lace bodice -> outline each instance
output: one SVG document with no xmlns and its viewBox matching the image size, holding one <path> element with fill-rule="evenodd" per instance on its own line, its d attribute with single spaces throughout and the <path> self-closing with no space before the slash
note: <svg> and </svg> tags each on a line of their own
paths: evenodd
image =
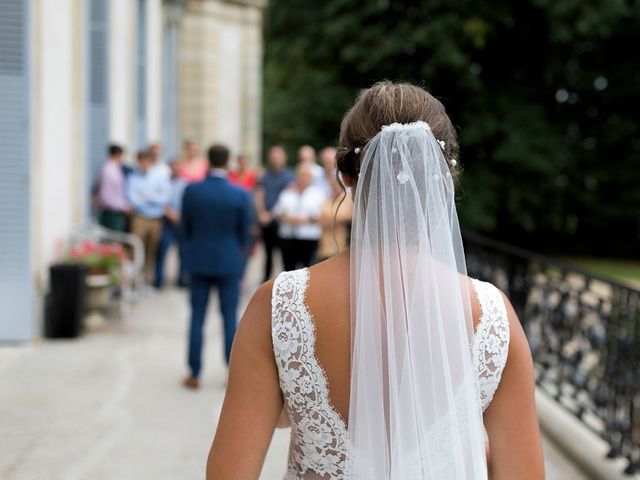
<svg viewBox="0 0 640 480">
<path fill-rule="evenodd" d="M 305 297 L 309 274 L 307 269 L 280 273 L 274 284 L 272 298 L 272 340 L 286 412 L 291 424 L 291 438 L 287 473 L 284 480 L 321 480 L 343 478 L 347 452 L 348 435 L 345 422 L 331 404 L 326 376 L 315 355 L 315 322 L 305 303 Z M 488 407 L 498 386 L 507 359 L 509 340 L 509 325 L 505 306 L 499 291 L 489 283 L 472 280 L 482 312 L 476 331 L 472 348 L 474 367 L 477 373 L 479 395 L 483 411 Z"/>
<path fill-rule="evenodd" d="M 473 344 L 473 364 L 478 376 L 478 391 L 483 412 L 489 406 L 498 387 L 507 360 L 510 335 L 508 319 L 505 303 L 499 290 L 492 284 L 473 279 L 473 284 L 481 310 L 481 317 L 476 329 Z"/>
</svg>

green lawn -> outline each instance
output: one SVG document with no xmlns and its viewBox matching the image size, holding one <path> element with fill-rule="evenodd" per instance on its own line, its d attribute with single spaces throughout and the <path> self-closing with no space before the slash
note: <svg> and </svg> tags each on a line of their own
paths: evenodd
<svg viewBox="0 0 640 480">
<path fill-rule="evenodd" d="M 568 263 L 574 264 L 581 268 L 603 275 L 623 280 L 635 282 L 640 282 L 640 261 L 636 260 L 603 259 L 595 258 L 584 258 L 566 257 L 561 259 Z"/>
</svg>

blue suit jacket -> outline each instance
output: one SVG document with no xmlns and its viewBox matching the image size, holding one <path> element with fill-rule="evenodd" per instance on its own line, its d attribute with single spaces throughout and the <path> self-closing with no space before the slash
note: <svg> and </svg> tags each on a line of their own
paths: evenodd
<svg viewBox="0 0 640 480">
<path fill-rule="evenodd" d="M 188 186 L 183 197 L 181 222 L 183 237 L 186 244 L 187 269 L 192 274 L 216 277 L 241 277 L 249 254 L 252 242 L 250 231 L 252 215 L 252 204 L 248 193 L 228 182 L 224 177 L 208 176 L 204 181 Z"/>
</svg>

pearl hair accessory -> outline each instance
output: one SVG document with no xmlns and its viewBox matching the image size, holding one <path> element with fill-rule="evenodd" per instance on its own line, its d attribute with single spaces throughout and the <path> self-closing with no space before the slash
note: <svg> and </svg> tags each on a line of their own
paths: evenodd
<svg viewBox="0 0 640 480">
<path fill-rule="evenodd" d="M 386 125 L 381 128 L 381 130 L 399 131 L 413 129 L 423 129 L 430 130 L 429 124 L 420 121 L 407 124 L 394 123 L 390 125 Z M 404 177 L 407 175 L 403 170 L 397 177 L 401 184 L 405 183 L 409 179 Z M 446 149 L 446 141 L 435 139 L 444 153 Z M 457 167 L 457 161 L 454 157 L 448 160 L 448 162 L 451 167 Z M 356 147 L 352 149 L 356 156 L 361 153 L 362 149 L 361 147 Z M 397 149 L 395 147 L 391 153 L 397 153 Z"/>
<path fill-rule="evenodd" d="M 445 141 L 441 140 L 437 140 L 438 143 L 443 151 L 445 151 L 445 147 L 446 145 Z M 448 163 L 453 167 L 454 167 L 457 165 L 457 161 L 453 158 L 451 158 Z"/>
</svg>

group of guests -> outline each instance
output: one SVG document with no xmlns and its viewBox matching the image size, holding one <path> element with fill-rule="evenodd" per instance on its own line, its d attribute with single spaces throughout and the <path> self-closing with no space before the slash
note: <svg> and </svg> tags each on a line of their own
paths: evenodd
<svg viewBox="0 0 640 480">
<path fill-rule="evenodd" d="M 346 246 L 353 204 L 336 177 L 335 148 L 327 147 L 321 150 L 318 164 L 315 150 L 306 144 L 298 149 L 295 170 L 288 168 L 286 150 L 277 144 L 268 149 L 266 169 L 258 173 L 248 167 L 248 159 L 241 154 L 230 167 L 228 148 L 216 144 L 207 150 L 207 159 L 201 157 L 197 143 L 185 141 L 183 155 L 166 165 L 160 159 L 160 146 L 155 144 L 137 154 L 136 168 L 125 165 L 123 148 L 114 144 L 109 147 L 108 157 L 101 170 L 96 191 L 96 203 L 99 210 L 99 222 L 108 229 L 130 232 L 140 237 L 145 245 L 145 276 L 148 283 L 160 288 L 164 282 L 164 262 L 169 246 L 177 244 L 180 254 L 178 285 L 189 285 L 191 309 L 188 361 L 190 374 L 182 383 L 189 388 L 198 388 L 205 318 L 211 287 L 218 289 L 225 342 L 225 358 L 228 363 L 236 328 L 240 286 L 247 260 L 254 250 L 257 236 L 261 236 L 265 251 L 265 280 L 272 276 L 274 251 L 280 249 L 285 270 L 292 270 L 331 256 Z"/>
<path fill-rule="evenodd" d="M 335 148 L 325 147 L 320 152 L 320 165 L 316 160 L 316 153 L 312 146 L 306 145 L 299 148 L 297 154 L 298 160 L 295 172 L 287 168 L 287 154 L 282 146 L 276 145 L 269 148 L 267 155 L 268 165 L 258 184 L 255 199 L 258 220 L 265 252 L 265 262 L 264 277 L 265 281 L 271 277 L 273 268 L 273 252 L 280 249 L 285 270 L 292 270 L 301 267 L 307 267 L 316 261 L 329 257 L 346 247 L 352 211 L 352 203 L 350 197 L 346 195 L 337 178 L 336 171 Z"/>
<path fill-rule="evenodd" d="M 273 257 L 276 250 L 281 251 L 284 270 L 291 270 L 330 257 L 346 246 L 352 206 L 350 197 L 346 196 L 336 177 L 335 149 L 327 146 L 320 151 L 318 164 L 314 148 L 306 144 L 298 149 L 295 171 L 287 167 L 287 153 L 281 145 L 273 145 L 267 151 L 267 166 L 261 173 L 249 168 L 247 156 L 240 154 L 226 175 L 230 182 L 256 195 L 253 200 L 257 220 L 252 232 L 260 235 L 265 251 L 264 281 L 268 280 L 273 272 Z M 197 142 L 186 139 L 182 155 L 166 164 L 160 160 L 161 146 L 156 143 L 136 154 L 136 166 L 132 168 L 125 163 L 125 150 L 119 145 L 108 146 L 108 157 L 101 169 L 96 188 L 96 200 L 99 223 L 108 229 L 131 232 L 142 239 L 145 249 L 145 281 L 159 289 L 165 282 L 165 260 L 170 246 L 177 245 L 180 259 L 177 280 L 179 287 L 188 284 L 186 253 L 187 247 L 183 240 L 180 225 L 182 199 L 186 185 L 204 181 L 210 169 L 209 162 L 201 154 Z"/>
<path fill-rule="evenodd" d="M 133 168 L 125 162 L 125 151 L 121 146 L 113 144 L 108 147 L 108 157 L 102 167 L 96 184 L 94 202 L 98 212 L 98 222 L 106 228 L 117 231 L 134 233 L 143 241 L 145 252 L 144 276 L 147 283 L 161 289 L 165 282 L 165 260 L 171 245 L 177 245 L 180 259 L 177 280 L 177 286 L 186 286 L 189 278 L 186 258 L 187 248 L 180 228 L 183 193 L 187 185 L 203 181 L 209 173 L 209 163 L 201 154 L 198 144 L 192 140 L 184 140 L 182 155 L 166 163 L 160 160 L 161 146 L 157 142 L 136 153 L 136 164 Z M 237 166 L 229 176 L 229 180 L 251 191 L 255 185 L 256 179 L 255 172 L 247 168 L 247 158 L 241 155 L 237 162 Z"/>
</svg>

